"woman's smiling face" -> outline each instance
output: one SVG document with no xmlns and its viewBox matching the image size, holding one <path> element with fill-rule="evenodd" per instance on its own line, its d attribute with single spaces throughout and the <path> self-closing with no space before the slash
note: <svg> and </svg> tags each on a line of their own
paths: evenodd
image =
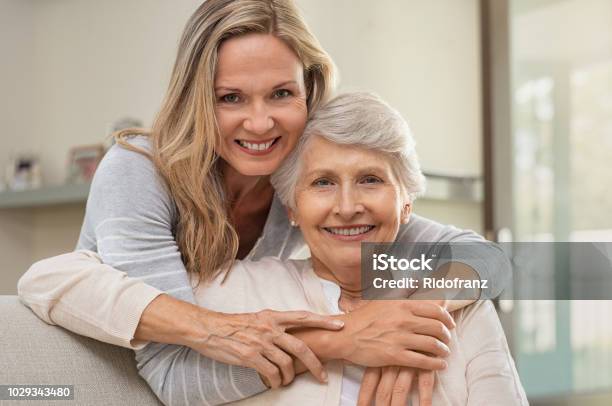
<svg viewBox="0 0 612 406">
<path fill-rule="evenodd" d="M 283 159 L 291 152 L 304 129 L 307 117 L 307 106 L 302 64 L 296 54 L 279 38 L 268 34 L 249 34 L 229 39 L 222 44 L 218 52 L 218 60 L 214 85 L 216 101 L 215 112 L 221 136 L 219 155 L 240 174 L 248 176 L 268 175 L 278 168 Z"/>
<path fill-rule="evenodd" d="M 302 158 L 300 177 L 296 186 L 295 197 L 296 206 L 289 214 L 298 224 L 311 251 L 313 264 L 322 264 L 331 271 L 360 266 L 360 242 L 394 242 L 401 223 L 407 221 L 410 211 L 410 204 L 403 197 L 399 183 L 394 175 L 389 159 L 382 153 L 358 147 L 335 144 L 319 136 L 313 136 Z"/>
</svg>

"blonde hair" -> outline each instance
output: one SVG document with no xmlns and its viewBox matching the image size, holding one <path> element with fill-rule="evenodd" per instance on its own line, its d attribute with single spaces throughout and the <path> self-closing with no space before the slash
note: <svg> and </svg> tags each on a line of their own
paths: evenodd
<svg viewBox="0 0 612 406">
<path fill-rule="evenodd" d="M 115 135 L 118 144 L 149 157 L 164 180 L 177 207 L 179 215 L 175 237 L 188 272 L 200 273 L 200 280 L 209 280 L 230 267 L 238 251 L 239 240 L 228 214 L 229 205 L 224 201 L 225 191 L 218 164 L 217 150 L 221 142 L 215 115 L 215 102 L 214 83 L 218 50 L 222 42 L 230 38 L 251 33 L 269 33 L 281 39 L 296 53 L 303 64 L 309 114 L 329 98 L 334 86 L 334 65 L 306 25 L 298 10 L 291 0 L 208 0 L 203 3 L 190 18 L 183 32 L 166 96 L 150 132 L 143 129 L 125 129 Z M 128 144 L 127 137 L 136 134 L 150 135 L 152 154 Z"/>
</svg>

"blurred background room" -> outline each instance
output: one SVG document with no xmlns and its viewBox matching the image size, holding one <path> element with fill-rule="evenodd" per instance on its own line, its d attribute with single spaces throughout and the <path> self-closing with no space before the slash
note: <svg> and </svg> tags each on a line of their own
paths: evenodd
<svg viewBox="0 0 612 406">
<path fill-rule="evenodd" d="M 374 90 L 404 115 L 414 134 L 421 163 L 428 180 L 428 193 L 415 203 L 415 212 L 442 222 L 477 231 L 496 241 L 612 241 L 612 0 L 331 0 L 296 0 L 310 26 L 338 66 L 341 90 Z M 17 279 L 37 260 L 74 249 L 83 219 L 89 182 L 99 160 L 110 144 L 109 133 L 122 127 L 150 125 L 164 95 L 182 27 L 201 0 L 0 0 L 0 209 L 0 295 L 15 295 Z M 612 405 L 612 301 L 532 301 L 498 302 L 498 310 L 531 405 Z"/>
</svg>

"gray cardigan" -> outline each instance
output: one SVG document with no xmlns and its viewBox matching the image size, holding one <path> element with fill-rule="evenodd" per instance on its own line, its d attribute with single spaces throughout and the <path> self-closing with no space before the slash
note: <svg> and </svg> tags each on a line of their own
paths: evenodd
<svg viewBox="0 0 612 406">
<path fill-rule="evenodd" d="M 88 199 L 85 217 L 77 247 L 98 252 L 104 262 L 177 298 L 195 304 L 194 295 L 175 238 L 175 227 L 177 220 L 177 209 L 167 189 L 151 161 L 143 155 L 114 144 L 105 156 L 95 174 Z M 205 357 L 190 348 L 174 345 L 151 343 L 144 348 L 136 351 L 137 369 L 159 398 L 167 405 L 208 404 L 220 404 L 248 397 L 265 390 L 265 386 L 255 370 L 243 367 L 227 365 Z M 285 260 L 305 243 L 298 229 L 290 227 L 286 212 L 275 195 L 262 235 L 249 255 L 250 260 L 272 255 Z M 452 226 L 443 225 L 413 214 L 408 224 L 402 226 L 397 240 L 403 242 L 483 242 L 483 238 L 471 231 L 460 230 Z M 502 252 L 487 244 L 485 249 L 490 251 L 472 266 L 481 278 L 490 280 L 486 297 L 492 297 L 498 293 L 503 282 L 508 277 L 509 265 Z M 130 139 L 131 144 L 150 151 L 150 144 L 146 137 L 138 136 Z"/>
</svg>

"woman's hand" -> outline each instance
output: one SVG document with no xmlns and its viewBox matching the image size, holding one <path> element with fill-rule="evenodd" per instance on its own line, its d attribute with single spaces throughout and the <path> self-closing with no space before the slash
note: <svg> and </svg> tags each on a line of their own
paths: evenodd
<svg viewBox="0 0 612 406">
<path fill-rule="evenodd" d="M 287 333 L 287 329 L 311 327 L 330 330 L 340 330 L 343 326 L 343 321 L 305 311 L 280 311 L 264 310 L 256 313 L 236 314 L 226 314 L 207 311 L 200 322 L 204 323 L 205 331 L 190 346 L 202 354 L 221 362 L 249 367 L 258 371 L 268 386 L 274 388 L 289 384 L 295 377 L 294 363 L 292 356 L 300 360 L 313 375 L 322 382 L 327 381 L 327 374 L 321 362 L 304 342 Z"/>
<path fill-rule="evenodd" d="M 360 389 L 357 406 L 370 406 L 374 400 L 376 406 L 405 406 L 409 397 L 415 376 L 418 376 L 418 384 L 419 406 L 431 406 L 435 379 L 434 371 L 424 370 L 419 370 L 412 368 L 390 366 L 392 367 L 374 368 L 370 367 L 366 369 Z"/>
<path fill-rule="evenodd" d="M 456 326 L 447 309 L 434 303 L 408 300 L 396 301 L 380 300 L 369 302 L 344 317 L 347 321 L 345 328 L 336 334 L 340 338 L 333 344 L 343 359 L 362 366 L 377 367 L 394 365 L 431 370 L 437 370 L 446 368 L 446 362 L 440 358 L 451 354 L 448 346 L 451 336 L 449 330 Z"/>
</svg>

